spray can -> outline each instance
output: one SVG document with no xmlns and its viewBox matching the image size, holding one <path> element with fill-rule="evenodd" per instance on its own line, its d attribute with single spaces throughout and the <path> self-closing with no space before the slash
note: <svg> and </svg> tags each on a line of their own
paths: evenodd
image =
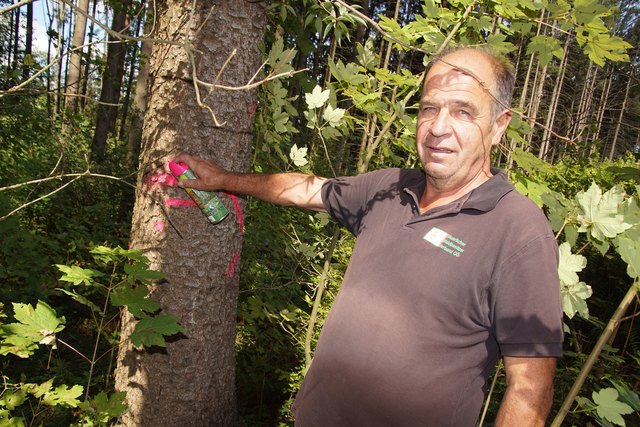
<svg viewBox="0 0 640 427">
<path fill-rule="evenodd" d="M 188 188 L 183 188 L 196 203 L 211 223 L 216 224 L 223 220 L 228 215 L 228 211 L 216 194 L 212 192 L 199 190 Z M 184 163 L 178 163 L 171 161 L 169 163 L 169 168 L 171 172 L 178 180 L 195 179 L 197 178 L 191 169 Z"/>
</svg>

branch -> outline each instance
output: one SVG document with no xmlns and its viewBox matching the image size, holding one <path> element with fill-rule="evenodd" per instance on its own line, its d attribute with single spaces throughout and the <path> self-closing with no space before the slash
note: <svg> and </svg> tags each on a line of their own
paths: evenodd
<svg viewBox="0 0 640 427">
<path fill-rule="evenodd" d="M 22 6 L 32 2 L 36 0 L 23 0 L 15 4 L 7 6 L 8 7 L 2 8 L 0 10 L 0 15 L 16 8 L 20 8 Z"/>
</svg>

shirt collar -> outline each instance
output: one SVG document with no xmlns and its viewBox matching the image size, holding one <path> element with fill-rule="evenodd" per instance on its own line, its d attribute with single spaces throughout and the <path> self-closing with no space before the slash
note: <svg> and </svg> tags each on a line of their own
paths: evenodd
<svg viewBox="0 0 640 427">
<path fill-rule="evenodd" d="M 503 171 L 497 168 L 490 168 L 493 176 L 485 182 L 460 198 L 441 208 L 450 211 L 458 212 L 463 209 L 472 209 L 484 212 L 488 212 L 494 209 L 502 197 L 514 189 L 513 185 L 509 183 Z M 407 193 L 411 195 L 417 205 L 419 205 L 419 197 L 423 193 L 426 183 L 426 177 L 422 171 L 418 180 L 408 180 L 403 190 Z"/>
</svg>

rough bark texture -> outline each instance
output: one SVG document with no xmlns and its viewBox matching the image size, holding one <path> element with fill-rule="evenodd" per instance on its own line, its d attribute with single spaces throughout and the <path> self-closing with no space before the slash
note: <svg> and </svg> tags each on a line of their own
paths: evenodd
<svg viewBox="0 0 640 427">
<path fill-rule="evenodd" d="M 191 77 L 191 66 L 184 48 L 154 42 L 150 63 L 150 77 L 147 110 L 144 121 L 140 172 L 132 226 L 132 246 L 143 251 L 151 259 L 152 267 L 166 273 L 167 279 L 154 290 L 153 297 L 160 302 L 164 311 L 177 316 L 187 333 L 157 351 L 139 351 L 126 342 L 135 323 L 129 317 L 123 319 L 122 338 L 116 374 L 116 388 L 127 393 L 127 403 L 130 408 L 122 423 L 129 426 L 232 426 L 238 424 L 235 391 L 235 329 L 238 288 L 237 264 L 242 238 L 242 204 L 226 195 L 220 195 L 230 212 L 229 217 L 217 225 L 211 225 L 196 207 L 161 207 L 168 198 L 187 198 L 182 189 L 147 185 L 151 176 L 165 172 L 164 167 L 172 149 L 195 153 L 215 161 L 229 169 L 243 171 L 249 168 L 256 97 L 254 92 L 238 91 L 216 91 L 205 100 L 225 125 L 219 129 L 214 126 L 209 112 L 197 105 Z M 264 3 L 232 0 L 218 1 L 209 19 L 205 21 L 212 5 L 208 2 L 196 2 L 197 10 L 191 12 L 192 0 L 170 0 L 157 3 L 157 38 L 191 43 L 195 49 L 198 75 L 204 81 L 213 82 L 220 68 L 235 47 L 238 51 L 221 78 L 220 84 L 239 86 L 245 84 L 261 65 L 261 57 L 258 46 L 263 40 L 266 12 Z M 167 221 L 174 223 L 182 236 Z M 202 88 L 203 97 L 209 92 Z"/>
</svg>

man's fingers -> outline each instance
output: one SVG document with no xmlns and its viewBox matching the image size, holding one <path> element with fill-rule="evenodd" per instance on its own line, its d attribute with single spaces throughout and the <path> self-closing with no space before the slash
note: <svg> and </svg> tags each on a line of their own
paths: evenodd
<svg viewBox="0 0 640 427">
<path fill-rule="evenodd" d="M 193 158 L 190 154 L 182 152 L 179 152 L 173 159 L 174 162 L 179 163 L 185 163 L 188 165 Z"/>
<path fill-rule="evenodd" d="M 178 186 L 182 188 L 194 188 L 198 189 L 197 179 L 189 179 L 185 180 L 179 180 L 178 182 Z"/>
</svg>

